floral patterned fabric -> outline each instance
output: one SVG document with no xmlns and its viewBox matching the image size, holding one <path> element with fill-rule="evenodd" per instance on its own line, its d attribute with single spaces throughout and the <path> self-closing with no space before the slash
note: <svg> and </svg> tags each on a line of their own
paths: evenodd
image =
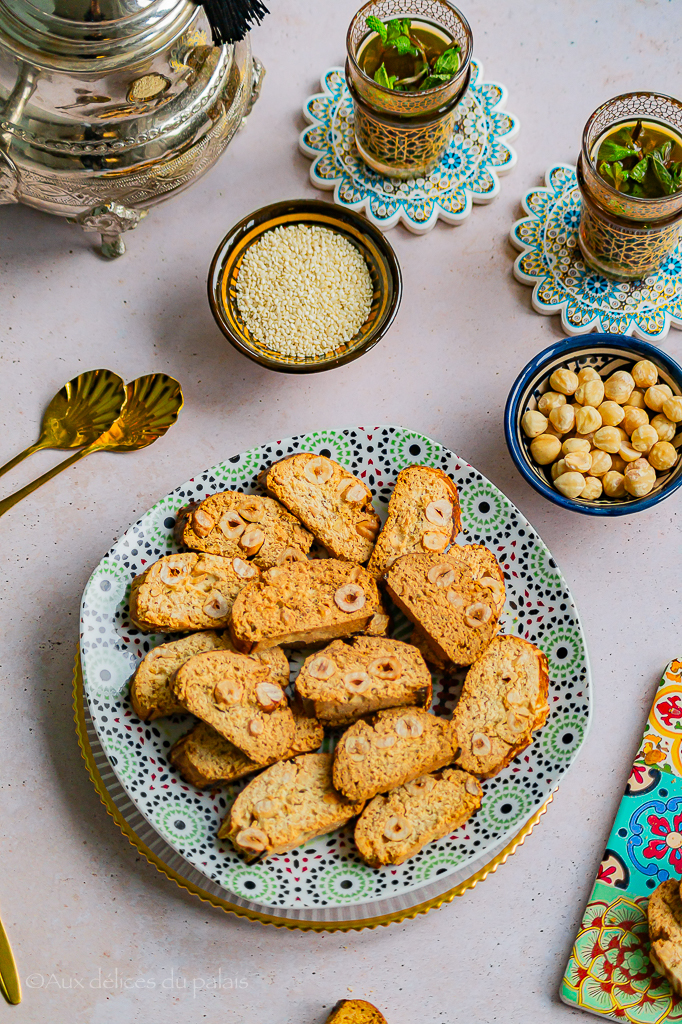
<svg viewBox="0 0 682 1024">
<path fill-rule="evenodd" d="M 657 693 L 595 883 L 562 983 L 561 996 L 565 1002 L 611 1019 L 639 1024 L 657 1024 L 664 1021 L 682 1021 L 682 1002 L 671 990 L 668 982 L 657 974 L 649 958 L 648 923 L 646 913 L 649 895 L 660 883 L 672 878 L 682 881 L 682 768 L 679 752 L 682 717 L 682 662 L 673 660 L 667 668 Z"/>
</svg>

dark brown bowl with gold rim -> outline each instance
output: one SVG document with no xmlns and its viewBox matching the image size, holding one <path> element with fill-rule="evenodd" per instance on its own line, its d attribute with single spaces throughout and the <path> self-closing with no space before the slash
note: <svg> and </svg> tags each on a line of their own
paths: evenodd
<svg viewBox="0 0 682 1024">
<path fill-rule="evenodd" d="M 402 295 L 402 276 L 395 252 L 383 234 L 360 215 L 320 200 L 297 199 L 275 203 L 255 211 L 236 224 L 222 240 L 213 258 L 208 275 L 208 297 L 212 313 L 220 329 L 234 347 L 244 355 L 268 369 L 289 373 L 311 373 L 334 368 L 358 358 L 374 347 L 385 336 L 397 313 Z M 302 357 L 284 355 L 254 338 L 240 314 L 237 301 L 237 283 L 241 264 L 248 249 L 268 231 L 280 226 L 294 225 L 320 226 L 340 234 L 360 252 L 366 262 L 372 283 L 373 295 L 368 318 L 353 338 L 323 355 Z"/>
</svg>

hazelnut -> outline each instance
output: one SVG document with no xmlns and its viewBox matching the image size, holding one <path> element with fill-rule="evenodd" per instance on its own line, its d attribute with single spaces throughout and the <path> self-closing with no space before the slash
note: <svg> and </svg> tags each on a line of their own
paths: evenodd
<svg viewBox="0 0 682 1024">
<path fill-rule="evenodd" d="M 379 525 L 377 521 L 368 519 L 359 521 L 356 525 L 356 532 L 362 537 L 367 540 L 374 542 L 378 533 Z"/>
<path fill-rule="evenodd" d="M 334 595 L 334 602 L 341 611 L 350 613 L 361 610 L 366 605 L 366 597 L 362 588 L 357 583 L 349 583 L 337 589 Z"/>
<path fill-rule="evenodd" d="M 201 538 L 206 537 L 215 527 L 215 520 L 200 507 L 194 513 L 192 519 L 192 527 L 195 534 Z"/>
<path fill-rule="evenodd" d="M 368 492 L 367 488 L 362 483 L 356 482 L 358 483 L 352 483 L 343 493 L 343 499 L 347 502 L 353 504 L 364 502 L 371 496 Z"/>
<path fill-rule="evenodd" d="M 317 655 L 310 663 L 307 667 L 308 674 L 314 678 L 324 680 L 331 678 L 337 670 L 335 663 L 329 658 L 323 655 Z"/>
<path fill-rule="evenodd" d="M 248 563 L 239 557 L 235 557 L 232 561 L 232 568 L 236 575 L 243 579 L 249 579 L 258 575 L 258 570 L 252 565 Z"/>
<path fill-rule="evenodd" d="M 545 432 L 548 422 L 547 418 L 540 412 L 532 410 L 528 410 L 523 415 L 521 419 L 521 426 L 524 432 L 528 437 L 533 438 Z"/>
<path fill-rule="evenodd" d="M 277 683 L 263 682 L 257 685 L 255 691 L 256 699 L 260 707 L 265 711 L 272 711 L 279 705 L 286 702 L 286 698 L 283 690 Z"/>
<path fill-rule="evenodd" d="M 380 734 L 375 737 L 374 744 L 378 749 L 386 749 L 392 747 L 396 742 L 396 736 L 390 733 L 385 734 Z"/>
<path fill-rule="evenodd" d="M 669 442 L 673 440 L 676 431 L 675 424 L 668 419 L 664 414 L 660 413 L 652 417 L 651 424 L 657 432 L 659 440 Z"/>
<path fill-rule="evenodd" d="M 605 383 L 605 397 L 610 400 L 614 401 L 621 405 L 625 405 L 635 386 L 635 382 L 631 374 L 626 371 L 620 370 L 612 374 Z"/>
<path fill-rule="evenodd" d="M 423 534 L 421 541 L 422 546 L 425 550 L 436 551 L 440 551 L 447 547 L 450 541 L 450 533 L 446 534 L 430 531 Z"/>
<path fill-rule="evenodd" d="M 559 476 L 568 471 L 564 458 L 560 459 L 552 465 L 550 473 L 551 473 L 552 480 L 556 480 L 558 476 Z"/>
<path fill-rule="evenodd" d="M 638 460 L 641 456 L 641 452 L 634 448 L 629 441 L 622 441 L 618 453 L 627 464 Z"/>
<path fill-rule="evenodd" d="M 423 727 L 422 722 L 416 717 L 411 715 L 407 715 L 395 721 L 395 730 L 397 735 L 403 738 L 417 738 L 421 736 L 423 732 Z"/>
<path fill-rule="evenodd" d="M 255 555 L 261 548 L 265 540 L 265 534 L 263 530 L 259 528 L 246 530 L 241 535 L 239 541 L 239 545 L 245 552 L 248 556 Z"/>
<path fill-rule="evenodd" d="M 304 477 L 312 484 L 321 485 L 329 481 L 333 475 L 333 466 L 330 460 L 324 457 L 315 457 L 307 462 L 303 470 Z"/>
<path fill-rule="evenodd" d="M 601 477 L 607 472 L 612 469 L 612 457 L 607 452 L 596 449 L 591 454 L 592 461 L 589 473 L 591 477 Z"/>
<path fill-rule="evenodd" d="M 645 393 L 645 404 L 656 413 L 662 412 L 664 403 L 667 399 L 673 397 L 672 389 L 667 385 L 663 384 L 658 384 L 648 388 Z"/>
<path fill-rule="evenodd" d="M 478 732 L 472 734 L 472 751 L 475 756 L 479 757 L 483 757 L 491 753 L 492 747 L 490 739 L 483 733 Z"/>
<path fill-rule="evenodd" d="M 659 437 L 655 428 L 651 425 L 647 423 L 634 430 L 631 437 L 631 446 L 640 453 L 647 453 L 659 441 Z"/>
<path fill-rule="evenodd" d="M 591 446 L 590 441 L 583 437 L 573 437 L 567 439 L 562 443 L 561 448 L 564 455 L 580 451 L 589 453 Z"/>
<path fill-rule="evenodd" d="M 575 394 L 575 399 L 580 405 L 598 408 L 604 399 L 604 385 L 600 378 L 595 380 L 590 380 L 580 384 Z"/>
<path fill-rule="evenodd" d="M 248 522 L 261 522 L 264 515 L 264 510 L 263 506 L 256 496 L 248 499 L 240 505 L 238 510 L 240 517 Z"/>
<path fill-rule="evenodd" d="M 617 426 L 624 420 L 624 412 L 622 407 L 615 402 L 611 401 L 605 401 L 597 408 L 602 418 L 602 424 L 609 426 Z"/>
<path fill-rule="evenodd" d="M 551 425 L 561 434 L 569 433 L 575 426 L 575 406 L 568 404 L 558 407 L 550 411 L 549 418 Z"/>
<path fill-rule="evenodd" d="M 603 486 L 600 478 L 596 476 L 588 476 L 585 483 L 583 490 L 580 496 L 583 500 L 595 501 L 601 497 L 603 492 Z"/>
<path fill-rule="evenodd" d="M 654 363 L 649 360 L 639 360 L 632 368 L 631 373 L 637 387 L 647 388 L 656 384 L 658 379 L 658 370 Z"/>
<path fill-rule="evenodd" d="M 373 660 L 368 667 L 368 671 L 371 675 L 381 679 L 392 681 L 398 679 L 403 673 L 403 668 L 401 663 L 397 657 L 393 655 L 387 655 Z"/>
<path fill-rule="evenodd" d="M 574 499 L 580 496 L 585 486 L 585 478 L 581 473 L 573 471 L 569 471 L 558 476 L 554 482 L 556 489 L 569 498 Z"/>
<path fill-rule="evenodd" d="M 451 522 L 453 511 L 452 503 L 446 499 L 439 499 L 429 503 L 426 507 L 424 515 L 427 521 L 433 525 L 440 526 L 446 526 Z"/>
<path fill-rule="evenodd" d="M 551 388 L 556 392 L 566 395 L 573 395 L 579 386 L 580 382 L 577 374 L 567 368 L 561 367 L 554 371 L 550 377 L 549 383 Z"/>
<path fill-rule="evenodd" d="M 638 428 L 649 423 L 649 417 L 646 410 L 627 405 L 623 407 L 624 417 L 621 426 L 629 437 Z"/>
<path fill-rule="evenodd" d="M 534 438 L 530 446 L 530 452 L 535 462 L 539 465 L 548 465 L 558 456 L 561 450 L 561 443 L 558 438 L 546 433 L 543 433 Z"/>
<path fill-rule="evenodd" d="M 624 479 L 624 486 L 626 491 L 634 497 L 641 497 L 647 495 L 654 488 L 656 481 L 656 471 L 645 458 L 640 458 L 631 463 L 626 469 Z"/>
<path fill-rule="evenodd" d="M 239 703 L 242 697 L 242 686 L 237 680 L 220 680 L 215 687 L 213 695 L 213 702 L 219 705 L 226 706 Z"/>
<path fill-rule="evenodd" d="M 232 540 L 239 538 L 246 528 L 246 525 L 237 512 L 233 510 L 229 510 L 224 513 L 219 522 L 219 527 L 221 531 L 227 539 Z"/>
<path fill-rule="evenodd" d="M 261 830 L 254 827 L 241 830 L 235 837 L 235 843 L 243 849 L 251 853 L 259 853 L 264 851 L 268 845 L 268 836 Z"/>
<path fill-rule="evenodd" d="M 581 385 L 590 381 L 601 381 L 601 377 L 597 370 L 590 366 L 586 366 L 579 370 L 578 375 L 579 384 Z"/>
<path fill-rule="evenodd" d="M 560 406 L 566 404 L 567 400 L 565 395 L 554 391 L 547 391 L 538 398 L 538 411 L 547 417 L 552 409 Z"/>
<path fill-rule="evenodd" d="M 343 678 L 345 688 L 350 692 L 357 694 L 361 694 L 366 692 L 370 688 L 372 680 L 366 672 L 358 670 L 354 670 L 346 673 Z"/>
<path fill-rule="evenodd" d="M 611 498 L 621 498 L 625 497 L 624 474 L 612 470 L 606 473 L 602 479 L 604 493 Z"/>
<path fill-rule="evenodd" d="M 618 453 L 622 441 L 620 433 L 616 426 L 603 426 L 594 434 L 594 444 L 596 448 L 613 454 Z"/>
<path fill-rule="evenodd" d="M 584 474 L 589 473 L 591 469 L 592 459 L 589 452 L 579 451 L 575 451 L 566 455 L 565 460 L 567 471 L 576 471 Z"/>
<path fill-rule="evenodd" d="M 209 618 L 216 619 L 221 619 L 229 615 L 230 607 L 225 597 L 215 590 L 208 602 L 203 606 L 202 610 Z"/>
<path fill-rule="evenodd" d="M 672 422 L 677 423 L 682 422 L 682 397 L 678 396 L 674 396 L 664 401 L 662 409 L 665 416 Z"/>
<path fill-rule="evenodd" d="M 667 441 L 658 441 L 651 449 L 648 454 L 648 461 L 655 470 L 662 471 L 666 471 L 674 466 L 678 458 L 678 453 L 674 446 Z"/>
<path fill-rule="evenodd" d="M 575 407 L 575 425 L 576 429 L 579 434 L 585 434 L 597 431 L 601 428 L 602 424 L 601 416 L 597 409 L 589 405 Z"/>
<path fill-rule="evenodd" d="M 490 607 L 480 602 L 475 602 L 465 608 L 465 623 L 472 628 L 479 628 L 486 624 L 492 617 L 492 611 Z"/>
<path fill-rule="evenodd" d="M 448 587 L 455 579 L 455 571 L 451 564 L 447 563 L 439 563 L 430 567 L 427 574 L 428 581 L 438 587 Z"/>
<path fill-rule="evenodd" d="M 635 388 L 628 399 L 628 403 L 631 407 L 645 409 L 646 405 L 644 397 L 644 393 L 642 390 Z"/>
<path fill-rule="evenodd" d="M 383 833 L 384 838 L 390 841 L 404 841 L 412 835 L 413 829 L 407 819 L 401 815 L 394 815 L 388 819 L 385 825 Z"/>
</svg>

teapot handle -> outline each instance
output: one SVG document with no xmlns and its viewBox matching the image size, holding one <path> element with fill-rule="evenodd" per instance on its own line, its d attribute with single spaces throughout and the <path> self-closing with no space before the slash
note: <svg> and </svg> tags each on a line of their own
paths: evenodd
<svg viewBox="0 0 682 1024">
<path fill-rule="evenodd" d="M 251 94 L 243 116 L 244 120 L 248 116 L 260 96 L 263 80 L 265 76 L 266 70 L 262 63 L 255 55 L 252 59 L 252 79 Z"/>
</svg>

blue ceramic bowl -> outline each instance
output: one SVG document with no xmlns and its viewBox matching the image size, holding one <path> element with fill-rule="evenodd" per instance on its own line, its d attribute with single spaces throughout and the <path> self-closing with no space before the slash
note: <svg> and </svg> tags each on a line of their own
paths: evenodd
<svg viewBox="0 0 682 1024">
<path fill-rule="evenodd" d="M 659 473 L 656 485 L 649 494 L 641 498 L 611 499 L 604 497 L 595 501 L 567 498 L 553 487 L 549 471 L 551 467 L 537 466 L 530 453 L 530 440 L 521 429 L 521 419 L 526 410 L 534 410 L 541 395 L 550 388 L 548 379 L 557 368 L 565 366 L 577 372 L 585 366 L 593 367 L 605 378 L 618 369 L 630 370 L 635 362 L 646 359 L 654 363 L 659 369 L 659 382 L 668 384 L 676 396 L 682 394 L 682 367 L 664 352 L 648 343 L 620 335 L 591 333 L 566 339 L 546 348 L 528 363 L 517 378 L 510 392 L 505 409 L 505 436 L 511 456 L 521 474 L 534 489 L 558 506 L 588 515 L 615 516 L 630 514 L 648 509 L 669 496 L 682 485 L 682 459 L 668 472 Z"/>
</svg>

